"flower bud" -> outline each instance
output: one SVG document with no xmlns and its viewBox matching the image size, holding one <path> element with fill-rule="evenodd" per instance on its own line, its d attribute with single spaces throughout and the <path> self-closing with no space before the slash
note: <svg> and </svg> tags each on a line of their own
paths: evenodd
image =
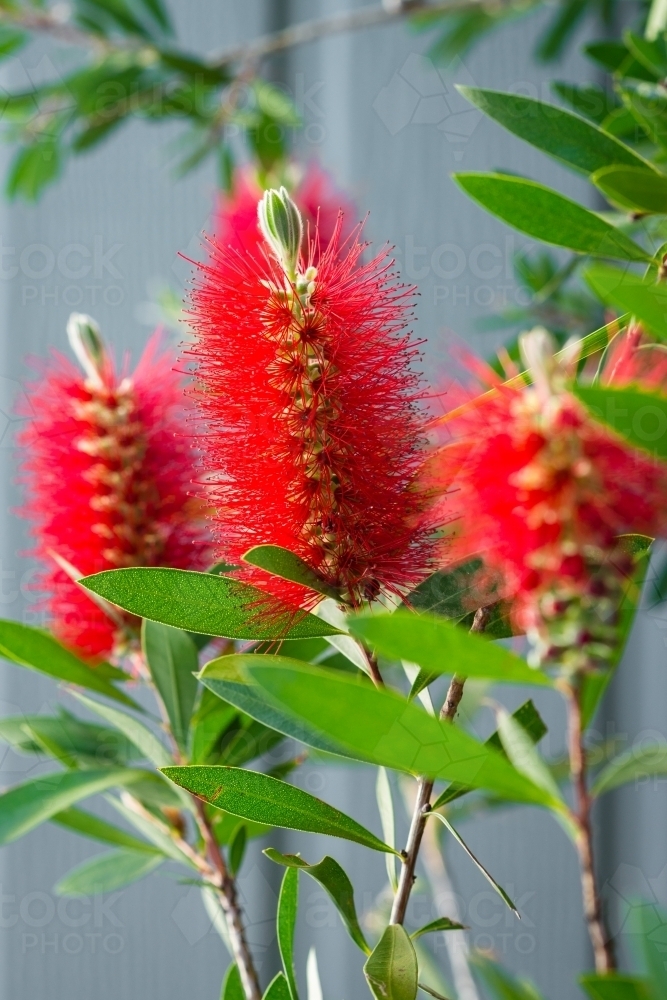
<svg viewBox="0 0 667 1000">
<path fill-rule="evenodd" d="M 274 189 L 267 190 L 258 205 L 258 219 L 261 232 L 287 275 L 291 280 L 295 279 L 303 234 L 303 226 L 301 216 L 297 207 L 290 197 L 284 185 L 279 191 Z"/>
<path fill-rule="evenodd" d="M 103 383 L 102 375 L 106 366 L 107 361 L 104 343 L 102 339 L 100 328 L 94 319 L 87 315 L 74 312 L 70 315 L 67 325 L 67 335 L 74 354 L 81 365 L 86 375 L 96 387 L 100 387 Z"/>
</svg>

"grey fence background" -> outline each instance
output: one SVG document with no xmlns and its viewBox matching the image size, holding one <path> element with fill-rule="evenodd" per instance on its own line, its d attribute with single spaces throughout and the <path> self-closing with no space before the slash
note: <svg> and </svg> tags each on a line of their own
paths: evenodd
<svg viewBox="0 0 667 1000">
<path fill-rule="evenodd" d="M 510 255 L 528 242 L 476 208 L 449 179 L 451 170 L 507 168 L 547 182 L 569 195 L 591 198 L 585 183 L 482 118 L 455 93 L 455 81 L 548 96 L 549 78 L 591 79 L 592 69 L 575 53 L 557 68 L 536 66 L 529 53 L 543 19 L 539 15 L 495 34 L 464 59 L 439 72 L 423 55 L 427 41 L 401 24 L 323 41 L 276 59 L 274 73 L 294 95 L 307 125 L 298 142 L 304 157 L 317 157 L 356 200 L 374 242 L 393 242 L 404 277 L 419 285 L 418 333 L 427 338 L 426 369 L 444 387 L 450 374 L 448 347 L 458 341 L 488 354 L 500 338 L 475 332 L 474 319 L 518 299 Z M 120 357 L 127 350 L 135 361 L 150 331 L 151 299 L 162 282 L 181 289 L 189 269 L 175 256 L 179 250 L 196 254 L 200 232 L 207 226 L 215 189 L 213 169 L 206 167 L 184 181 L 174 181 L 168 143 L 179 131 L 135 123 L 95 153 L 75 161 L 36 208 L 0 203 L 0 321 L 3 331 L 0 376 L 2 487 L 0 614 L 31 622 L 35 616 L 26 588 L 30 575 L 24 524 L 14 513 L 21 497 L 14 483 L 13 404 L 30 377 L 24 356 L 66 347 L 65 322 L 72 308 L 94 314 Z M 48 824 L 0 853 L 0 997 L 4 1000 L 116 998 L 217 999 L 227 957 L 195 888 L 158 875 L 91 905 L 59 902 L 51 890 L 58 877 L 97 848 Z M 590 961 L 582 924 L 576 860 L 564 833 L 538 809 L 501 810 L 464 826 L 463 832 L 471 846 L 518 901 L 524 915 L 520 924 L 504 908 L 455 844 L 447 849 L 449 871 L 472 944 L 494 949 L 507 965 L 533 978 L 551 1000 L 570 1000 L 580 995 L 574 977 Z M 611 796 L 602 809 L 600 857 L 608 903 L 620 929 L 633 897 L 667 898 L 666 797 L 663 784 L 652 781 Z M 601 738 L 616 734 L 622 747 L 646 736 L 665 738 L 664 618 L 643 612 L 599 726 Z M 172 6 L 183 42 L 199 49 L 221 48 L 281 24 L 350 6 L 334 3 L 193 0 Z M 359 957 L 322 892 L 306 882 L 299 921 L 298 976 L 305 989 L 305 955 L 316 945 L 326 1000 L 366 997 Z M 276 969 L 272 916 L 279 873 L 254 844 L 243 867 L 241 885 L 265 984 Z M 360 769 L 309 766 L 296 779 L 378 831 L 372 776 Z M 371 910 L 384 881 L 384 862 L 347 843 L 276 835 L 270 843 L 316 860 L 328 850 L 355 876 L 359 909 Z M 56 697 L 53 685 L 5 663 L 0 668 L 0 712 L 49 711 Z M 12 83 L 41 74 L 66 57 L 42 40 L 3 70 Z M 562 753 L 564 719 L 557 700 L 539 692 L 535 700 L 550 725 L 548 750 Z M 9 786 L 32 772 L 33 762 L 0 749 L 0 786 Z M 415 920 L 437 915 L 423 880 L 412 903 Z M 444 940 L 434 941 L 434 958 L 449 975 Z M 514 690 L 504 699 L 516 706 L 526 693 Z"/>
</svg>

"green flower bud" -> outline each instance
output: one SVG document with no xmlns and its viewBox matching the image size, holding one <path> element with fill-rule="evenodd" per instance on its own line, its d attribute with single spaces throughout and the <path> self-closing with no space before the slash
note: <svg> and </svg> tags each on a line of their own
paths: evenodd
<svg viewBox="0 0 667 1000">
<path fill-rule="evenodd" d="M 279 191 L 274 189 L 267 190 L 258 205 L 258 218 L 261 232 L 289 278 L 294 281 L 296 273 L 303 233 L 303 226 L 301 216 L 297 207 L 283 185 Z"/>
<path fill-rule="evenodd" d="M 105 347 L 98 324 L 90 316 L 74 312 L 70 315 L 67 325 L 67 335 L 74 354 L 81 365 L 87 377 L 98 387 L 102 385 L 102 375 L 106 362 L 106 356 Z"/>
</svg>

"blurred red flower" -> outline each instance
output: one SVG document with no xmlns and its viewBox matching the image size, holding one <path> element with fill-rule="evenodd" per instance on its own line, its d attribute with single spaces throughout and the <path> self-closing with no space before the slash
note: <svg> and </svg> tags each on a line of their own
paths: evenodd
<svg viewBox="0 0 667 1000">
<path fill-rule="evenodd" d="M 187 494 L 195 468 L 192 427 L 186 424 L 188 406 L 184 404 L 182 378 L 172 370 L 173 358 L 160 352 L 157 335 L 150 340 L 132 376 L 117 375 L 107 355 L 100 356 L 98 366 L 88 362 L 86 376 L 65 357 L 55 352 L 50 363 L 41 365 L 41 377 L 29 391 L 30 421 L 20 436 L 22 480 L 26 488 L 26 502 L 20 513 L 32 522 L 31 533 L 37 541 L 32 554 L 43 564 L 35 588 L 46 595 L 42 606 L 48 610 L 54 632 L 62 641 L 94 659 L 107 655 L 122 638 L 116 626 L 56 562 L 54 556 L 69 563 L 79 574 L 86 575 L 107 569 L 136 565 L 161 565 L 198 569 L 205 568 L 210 546 L 201 502 Z M 93 321 L 74 315 L 71 322 Z"/>
</svg>

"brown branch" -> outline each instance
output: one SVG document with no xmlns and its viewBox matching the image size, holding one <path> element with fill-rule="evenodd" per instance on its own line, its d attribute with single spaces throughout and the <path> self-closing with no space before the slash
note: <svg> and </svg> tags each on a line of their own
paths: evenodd
<svg viewBox="0 0 667 1000">
<path fill-rule="evenodd" d="M 430 802 L 434 784 L 434 780 L 422 777 L 419 782 L 417 795 L 406 846 L 403 857 L 403 865 L 400 876 L 398 888 L 394 900 L 390 920 L 390 924 L 403 924 L 412 888 L 415 881 L 415 870 L 426 823 L 430 809 Z M 453 723 L 464 691 L 465 678 L 455 674 L 450 683 L 439 717 L 441 721 Z M 489 608 L 479 608 L 476 613 L 470 631 L 480 633 L 484 631 L 489 618 Z"/>
<path fill-rule="evenodd" d="M 580 857 L 582 890 L 584 914 L 594 954 L 596 972 L 604 974 L 615 970 L 616 964 L 613 943 L 605 927 L 595 873 L 591 816 L 591 798 L 588 792 L 586 770 L 587 764 L 584 744 L 579 685 L 573 686 L 568 684 L 565 688 L 568 707 L 569 732 L 568 736 L 571 777 L 575 794 L 577 834 L 575 844 Z"/>
<path fill-rule="evenodd" d="M 241 910 L 238 900 L 235 880 L 228 869 L 205 811 L 205 806 L 201 800 L 195 799 L 199 827 L 206 846 L 208 857 L 217 874 L 217 887 L 222 908 L 225 914 L 231 944 L 245 994 L 247 1000 L 261 1000 L 262 994 L 257 974 L 246 938 Z"/>
</svg>

